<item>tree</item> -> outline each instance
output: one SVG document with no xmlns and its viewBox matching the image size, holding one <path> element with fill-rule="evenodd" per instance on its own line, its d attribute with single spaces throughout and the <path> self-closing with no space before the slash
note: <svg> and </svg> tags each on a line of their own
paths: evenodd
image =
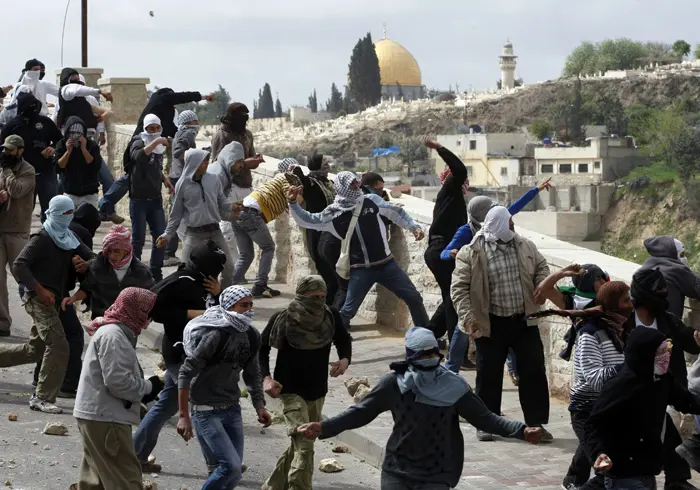
<svg viewBox="0 0 700 490">
<path fill-rule="evenodd" d="M 414 162 L 427 159 L 428 155 L 427 149 L 424 144 L 422 138 L 416 137 L 406 137 L 401 141 L 400 148 L 400 153 L 399 155 L 403 164 L 407 165 L 407 173 L 410 178 L 412 175 L 412 167 Z"/>
<path fill-rule="evenodd" d="M 343 96 L 337 87 L 335 83 L 332 82 L 330 99 L 326 102 L 326 111 L 332 114 L 336 114 L 343 110 L 343 106 L 344 104 L 343 100 Z"/>
<path fill-rule="evenodd" d="M 673 53 L 681 59 L 688 55 L 691 50 L 691 45 L 683 40 L 678 40 L 672 44 L 672 49 Z"/>
<path fill-rule="evenodd" d="M 585 74 L 592 74 L 596 72 L 597 56 L 597 46 L 593 43 L 585 41 L 572 51 L 566 59 L 564 70 L 564 75 L 568 77 L 579 76 Z"/>
<path fill-rule="evenodd" d="M 588 122 L 594 124 L 605 125 L 609 134 L 613 134 L 619 136 L 626 136 L 628 132 L 629 120 L 621 101 L 616 94 L 611 95 L 604 91 L 597 93 L 593 101 L 585 105 L 588 113 Z"/>
<path fill-rule="evenodd" d="M 534 120 L 529 129 L 529 130 L 538 140 L 542 140 L 551 136 L 554 130 L 553 126 L 549 122 L 542 120 Z"/>
<path fill-rule="evenodd" d="M 397 80 L 396 84 L 397 90 L 397 95 L 399 99 L 403 100 L 404 96 L 400 83 Z"/>
<path fill-rule="evenodd" d="M 317 96 L 315 88 L 313 94 L 309 96 L 309 102 L 308 106 L 310 109 L 312 113 L 316 113 L 318 110 L 318 103 Z"/>
<path fill-rule="evenodd" d="M 570 139 L 576 144 L 582 144 L 585 139 L 585 115 L 583 109 L 584 101 L 582 91 L 582 83 L 580 78 L 578 78 L 575 84 L 573 97 L 573 101 L 571 105 L 571 110 L 569 114 L 569 121 L 568 125 Z"/>
<path fill-rule="evenodd" d="M 352 98 L 357 104 L 362 109 L 378 104 L 381 99 L 381 84 L 379 64 L 370 32 L 363 38 L 359 39 L 354 48 L 350 59 L 348 79 L 349 79 L 349 91 Z"/>
<path fill-rule="evenodd" d="M 628 135 L 633 136 L 635 139 L 638 146 L 645 146 L 649 143 L 650 129 L 652 124 L 652 120 L 655 116 L 655 110 L 647 106 L 640 104 L 634 104 L 626 109 L 625 113 L 628 121 Z"/>
<path fill-rule="evenodd" d="M 269 83 L 265 83 L 262 90 L 259 93 L 258 104 L 257 117 L 262 118 L 268 118 L 275 117 L 275 106 L 274 101 L 272 97 L 271 90 Z"/>
<path fill-rule="evenodd" d="M 281 103 L 278 94 L 276 99 L 275 106 L 275 117 L 282 117 L 283 115 L 283 111 Z"/>
<path fill-rule="evenodd" d="M 185 110 L 191 110 L 196 113 L 201 124 L 206 125 L 213 125 L 218 123 L 221 116 L 225 114 L 231 99 L 230 95 L 224 87 L 219 85 L 217 90 L 213 93 L 215 101 L 198 104 L 194 102 L 175 106 L 179 113 Z"/>
<path fill-rule="evenodd" d="M 567 58 L 563 72 L 564 76 L 571 77 L 613 70 L 624 70 L 636 68 L 646 60 L 660 55 L 665 47 L 662 43 L 643 43 L 624 38 L 605 40 L 599 43 L 583 42 L 576 48 L 572 52 Z"/>
<path fill-rule="evenodd" d="M 700 59 L 700 44 L 697 44 L 694 51 L 694 55 L 695 59 Z"/>
</svg>

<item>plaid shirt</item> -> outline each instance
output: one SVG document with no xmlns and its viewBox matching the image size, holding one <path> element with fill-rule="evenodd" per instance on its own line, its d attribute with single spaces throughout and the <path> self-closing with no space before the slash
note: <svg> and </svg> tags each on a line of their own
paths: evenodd
<svg viewBox="0 0 700 490">
<path fill-rule="evenodd" d="M 507 244 L 485 243 L 485 249 L 487 260 L 488 276 L 490 291 L 490 313 L 497 316 L 506 317 L 524 313 L 524 300 L 517 253 L 514 242 Z"/>
</svg>

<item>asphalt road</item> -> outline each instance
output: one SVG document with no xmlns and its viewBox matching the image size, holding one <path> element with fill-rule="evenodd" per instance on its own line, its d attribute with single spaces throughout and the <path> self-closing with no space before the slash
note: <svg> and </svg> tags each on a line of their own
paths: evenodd
<svg viewBox="0 0 700 490">
<path fill-rule="evenodd" d="M 57 404 L 65 410 L 63 415 L 50 415 L 31 411 L 27 404 L 32 391 L 33 364 L 0 370 L 0 485 L 17 490 L 66 490 L 77 480 L 82 456 L 82 445 L 72 412 L 72 400 L 59 400 Z M 169 424 L 164 428 L 154 454 L 164 471 L 155 477 L 144 474 L 144 479 L 156 481 L 159 490 L 199 489 L 206 479 L 206 468 L 196 439 L 186 444 L 177 434 L 174 425 Z M 274 467 L 278 458 L 288 445 L 284 426 L 274 425 L 262 433 L 251 404 L 246 400 L 242 401 L 245 430 L 245 462 L 249 468 L 238 488 L 259 489 Z M 335 489 L 362 490 L 379 488 L 379 471 L 351 454 L 332 454 L 333 443 L 316 442 L 316 469 L 321 458 L 335 457 L 345 466 L 345 470 L 334 474 L 314 473 L 314 487 L 318 489 Z M 13 318 L 12 337 L 0 338 L 0 342 L 22 343 L 28 336 L 30 320 L 19 303 L 14 282 L 8 280 L 12 305 L 11 309 Z M 138 352 L 144 371 L 149 376 L 154 370 L 161 355 L 139 345 Z M 46 422 L 62 421 L 69 429 L 67 436 L 48 436 L 41 432 Z M 9 413 L 17 414 L 17 422 L 8 421 Z"/>
</svg>

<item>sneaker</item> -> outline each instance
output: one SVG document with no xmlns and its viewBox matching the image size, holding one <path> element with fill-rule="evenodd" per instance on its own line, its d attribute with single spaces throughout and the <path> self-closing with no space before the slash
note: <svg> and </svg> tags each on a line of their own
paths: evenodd
<svg viewBox="0 0 700 490">
<path fill-rule="evenodd" d="M 566 483 L 565 481 L 563 484 L 562 482 L 561 488 L 564 490 L 579 490 L 581 487 L 572 482 Z"/>
<path fill-rule="evenodd" d="M 157 473 L 161 473 L 162 469 L 162 467 L 160 464 L 147 462 L 143 462 L 139 463 L 141 464 L 142 473 L 145 474 Z"/>
<path fill-rule="evenodd" d="M 494 440 L 493 435 L 484 431 L 478 430 L 476 432 L 477 440 L 481 442 L 490 442 Z"/>
<path fill-rule="evenodd" d="M 438 339 L 438 346 L 439 350 L 443 351 L 447 349 L 448 345 L 447 344 L 447 340 L 443 338 L 439 338 L 441 339 Z"/>
<path fill-rule="evenodd" d="M 552 434 L 543 427 L 541 425 L 540 427 L 542 431 L 542 436 L 540 442 L 541 443 L 549 443 L 553 442 L 554 439 Z"/>
<path fill-rule="evenodd" d="M 175 256 L 169 256 L 164 259 L 163 266 L 166 267 L 178 267 L 181 263 L 180 259 L 179 259 Z"/>
<path fill-rule="evenodd" d="M 510 372 L 508 373 L 514 386 L 519 386 L 519 376 L 514 372 Z"/>
<path fill-rule="evenodd" d="M 71 399 L 75 399 L 77 394 L 77 390 L 68 390 L 60 389 L 57 395 L 58 398 Z"/>
<path fill-rule="evenodd" d="M 252 290 L 252 294 L 254 298 L 270 298 L 280 296 L 282 292 L 273 289 L 268 286 L 263 286 L 255 285 Z"/>
<path fill-rule="evenodd" d="M 30 409 L 41 412 L 51 414 L 62 414 L 62 409 L 53 404 L 39 398 L 33 395 L 29 402 Z"/>
<path fill-rule="evenodd" d="M 700 454 L 684 443 L 678 446 L 675 450 L 678 455 L 685 460 L 692 469 L 696 471 L 700 471 Z"/>
<path fill-rule="evenodd" d="M 464 370 L 476 370 L 476 364 L 471 361 L 468 359 L 464 359 L 461 365 L 461 369 Z"/>
<path fill-rule="evenodd" d="M 110 215 L 108 215 L 104 213 L 100 213 L 100 220 L 104 222 L 111 222 L 114 224 L 122 224 L 125 220 L 126 219 L 122 217 L 116 213 L 114 213 Z"/>
<path fill-rule="evenodd" d="M 664 490 L 697 490 L 699 489 L 688 481 L 678 481 L 676 482 L 666 482 L 664 486 Z"/>
</svg>

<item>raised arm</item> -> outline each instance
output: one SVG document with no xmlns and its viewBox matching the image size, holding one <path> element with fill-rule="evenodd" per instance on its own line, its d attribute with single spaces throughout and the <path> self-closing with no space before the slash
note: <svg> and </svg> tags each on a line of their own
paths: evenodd
<svg viewBox="0 0 700 490">
<path fill-rule="evenodd" d="M 290 214 L 298 225 L 303 228 L 321 231 L 328 231 L 339 237 L 332 222 L 333 215 L 320 213 L 311 213 L 303 209 L 296 200 L 292 203 L 289 203 Z"/>
<path fill-rule="evenodd" d="M 370 200 L 378 206 L 380 216 L 386 217 L 394 223 L 402 228 L 412 231 L 420 229 L 420 225 L 415 222 L 402 207 L 396 206 L 383 200 L 381 197 L 374 194 L 368 194 L 364 197 Z"/>
<path fill-rule="evenodd" d="M 468 172 L 466 167 L 462 161 L 448 149 L 442 146 L 441 146 L 436 150 L 440 156 L 449 168 L 454 178 L 454 185 L 461 188 L 461 187 L 467 180 L 468 176 Z"/>
<path fill-rule="evenodd" d="M 77 97 L 89 97 L 87 96 L 99 97 L 101 93 L 100 89 L 85 86 L 75 83 L 71 83 L 61 88 L 61 95 L 66 101 L 70 101 Z"/>
<path fill-rule="evenodd" d="M 199 102 L 203 100 L 203 97 L 200 92 L 167 92 L 167 93 L 158 94 L 164 105 L 170 105 L 174 106 L 191 102 Z"/>
<path fill-rule="evenodd" d="M 473 238 L 473 234 L 469 223 L 466 223 L 459 228 L 452 239 L 439 256 L 443 260 L 454 260 L 452 253 L 453 250 L 460 250 L 464 246 L 470 244 Z"/>
<path fill-rule="evenodd" d="M 562 269 L 554 272 L 549 275 L 535 288 L 534 295 L 535 302 L 542 305 L 547 299 L 560 309 L 567 309 L 567 303 L 564 294 L 556 286 L 559 281 L 566 277 L 574 277 L 580 273 L 580 266 L 577 264 L 572 264 Z"/>
</svg>

